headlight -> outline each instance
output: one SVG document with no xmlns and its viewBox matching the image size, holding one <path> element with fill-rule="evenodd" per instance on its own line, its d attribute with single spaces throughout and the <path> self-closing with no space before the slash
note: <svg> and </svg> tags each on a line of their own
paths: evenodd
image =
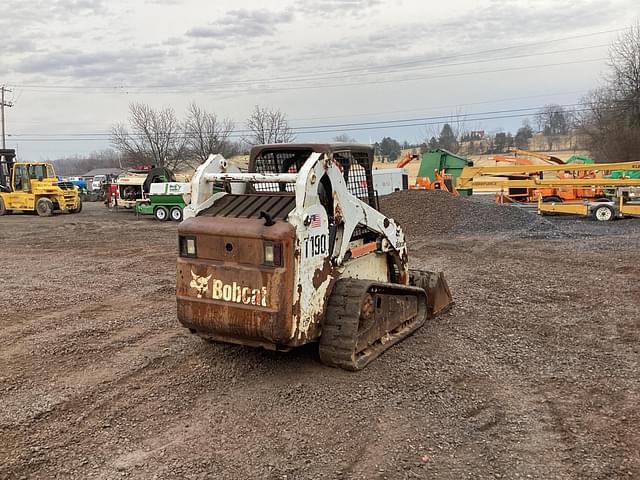
<svg viewBox="0 0 640 480">
<path fill-rule="evenodd" d="M 273 264 L 274 258 L 274 246 L 271 244 L 266 244 L 265 247 L 265 251 L 264 260 L 266 264 Z"/>
<path fill-rule="evenodd" d="M 180 256 L 187 257 L 197 257 L 196 242 L 196 237 L 192 236 L 179 236 L 179 244 Z"/>
</svg>

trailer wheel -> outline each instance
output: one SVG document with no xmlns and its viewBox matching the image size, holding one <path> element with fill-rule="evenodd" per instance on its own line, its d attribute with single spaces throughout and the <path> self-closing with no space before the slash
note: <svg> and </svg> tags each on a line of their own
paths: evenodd
<svg viewBox="0 0 640 480">
<path fill-rule="evenodd" d="M 0 196 L 0 216 L 6 215 L 7 211 L 6 207 L 2 198 Z"/>
<path fill-rule="evenodd" d="M 551 196 L 543 198 L 543 203 L 562 203 L 562 199 L 556 196 Z"/>
<path fill-rule="evenodd" d="M 36 211 L 39 216 L 46 217 L 52 216 L 54 208 L 53 202 L 47 198 L 40 198 L 36 204 Z"/>
<path fill-rule="evenodd" d="M 597 221 L 612 221 L 615 217 L 615 212 L 613 208 L 608 205 L 604 204 L 595 208 L 593 213 L 594 217 Z"/>
<path fill-rule="evenodd" d="M 168 220 L 169 216 L 169 212 L 167 208 L 163 206 L 159 206 L 154 209 L 154 216 L 156 219 L 160 221 L 164 221 Z"/>
<path fill-rule="evenodd" d="M 181 222 L 183 217 L 183 213 L 182 208 L 176 206 L 176 207 L 171 208 L 170 213 L 171 220 L 178 222 Z"/>
</svg>

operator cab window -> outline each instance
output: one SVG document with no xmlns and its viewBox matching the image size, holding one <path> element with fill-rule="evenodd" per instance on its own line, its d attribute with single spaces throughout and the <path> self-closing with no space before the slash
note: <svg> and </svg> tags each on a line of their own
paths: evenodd
<svg viewBox="0 0 640 480">
<path fill-rule="evenodd" d="M 30 175 L 29 175 L 31 179 L 42 179 L 47 178 L 47 170 L 45 165 L 32 165 L 30 168 Z"/>
<path fill-rule="evenodd" d="M 31 192 L 29 174 L 25 165 L 19 165 L 15 167 L 14 174 L 14 191 Z"/>
<path fill-rule="evenodd" d="M 260 153 L 255 159 L 255 169 L 256 173 L 297 173 L 312 152 L 311 150 L 295 151 L 288 151 L 268 150 Z M 294 192 L 295 188 L 295 184 L 265 183 L 253 183 L 254 190 L 258 192 Z"/>
</svg>

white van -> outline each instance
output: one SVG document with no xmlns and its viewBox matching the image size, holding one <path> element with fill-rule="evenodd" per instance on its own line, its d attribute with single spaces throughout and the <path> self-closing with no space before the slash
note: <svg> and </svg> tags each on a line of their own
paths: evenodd
<svg viewBox="0 0 640 480">
<path fill-rule="evenodd" d="M 96 191 L 101 189 L 102 185 L 106 180 L 106 175 L 97 175 L 93 177 L 91 184 L 91 189 L 92 191 Z"/>
</svg>

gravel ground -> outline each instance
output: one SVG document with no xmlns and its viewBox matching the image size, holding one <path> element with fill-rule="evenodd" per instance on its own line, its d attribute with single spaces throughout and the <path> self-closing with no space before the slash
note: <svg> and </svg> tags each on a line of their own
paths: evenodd
<svg viewBox="0 0 640 480">
<path fill-rule="evenodd" d="M 445 270 L 456 302 L 455 308 L 391 349 L 362 372 L 350 373 L 321 365 L 314 345 L 284 354 L 233 346 L 208 344 L 181 328 L 176 320 L 174 292 L 176 225 L 109 211 L 99 204 L 87 204 L 81 214 L 43 218 L 19 214 L 0 218 L 0 244 L 3 250 L 0 324 L 0 478 L 186 478 L 288 478 L 410 478 L 477 479 L 492 478 L 585 479 L 640 478 L 640 283 L 640 219 L 602 224 L 583 219 L 539 218 L 523 211 L 409 191 L 381 199 L 383 209 L 406 226 L 413 266 Z"/>
</svg>

